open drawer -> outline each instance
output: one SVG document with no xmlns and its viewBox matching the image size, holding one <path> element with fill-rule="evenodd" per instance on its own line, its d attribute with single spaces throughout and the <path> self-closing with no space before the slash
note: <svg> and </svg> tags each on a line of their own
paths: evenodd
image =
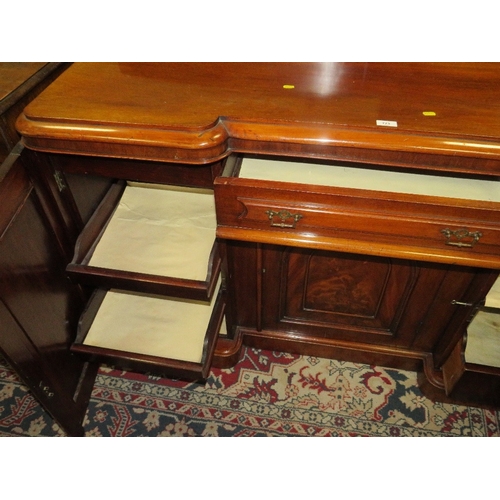
<svg viewBox="0 0 500 500">
<path fill-rule="evenodd" d="M 120 290 L 96 290 L 81 317 L 76 340 L 71 349 L 74 352 L 82 354 L 94 361 L 107 363 L 124 369 L 156 373 L 160 375 L 179 378 L 198 379 L 206 378 L 211 365 L 219 332 L 225 328 L 224 315 L 226 302 L 219 283 L 216 291 L 210 301 L 200 301 L 134 293 Z"/>
<path fill-rule="evenodd" d="M 215 234 L 216 228 L 215 205 L 213 191 L 207 189 L 135 183 L 126 183 L 121 181 L 113 185 L 78 238 L 73 260 L 67 267 L 67 273 L 80 283 L 103 288 L 113 288 L 203 300 L 212 298 L 221 267 L 221 256 Z"/>
<path fill-rule="evenodd" d="M 487 267 L 500 269 L 500 184 L 497 178 L 458 178 L 444 175 L 402 172 L 369 165 L 341 165 L 330 162 L 300 161 L 288 159 L 274 159 L 246 156 L 232 156 L 227 160 L 222 176 L 215 180 L 215 192 L 217 211 L 217 235 L 222 238 L 332 250 L 374 255 Z"/>
<path fill-rule="evenodd" d="M 484 306 L 478 310 L 468 326 L 466 334 L 457 344 L 443 367 L 443 374 L 446 394 L 466 403 L 491 406 L 500 408 L 500 280 L 499 278 L 486 298 Z"/>
</svg>

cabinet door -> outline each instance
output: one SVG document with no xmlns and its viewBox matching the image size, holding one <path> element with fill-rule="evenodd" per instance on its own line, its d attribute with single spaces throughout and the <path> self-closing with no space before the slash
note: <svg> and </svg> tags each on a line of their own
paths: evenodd
<svg viewBox="0 0 500 500">
<path fill-rule="evenodd" d="M 1 327 L 0 347 L 1 351 L 16 372 L 23 380 L 27 384 L 31 387 L 34 392 L 38 392 L 39 387 L 42 391 L 46 387 L 46 394 L 38 394 L 38 399 L 53 397 L 53 391 L 50 386 L 42 382 L 43 376 L 41 368 L 41 358 L 33 345 L 4 303 L 0 299 L 0 321 Z"/>
<path fill-rule="evenodd" d="M 375 344 L 415 350 L 421 352 L 430 352 L 444 329 L 460 307 L 453 303 L 462 298 L 475 276 L 473 271 L 466 269 L 450 269 L 447 265 L 428 264 L 395 259 L 315 250 L 267 246 L 262 254 L 263 282 L 263 329 L 287 331 L 296 336 L 370 344 Z"/>
<path fill-rule="evenodd" d="M 66 255 L 58 240 L 32 184 L 25 171 L 21 160 L 10 157 L 1 167 L 0 197 L 3 209 L 0 215 L 0 298 L 5 313 L 10 321 L 0 323 L 0 346 L 14 366 L 21 367 L 21 375 L 28 373 L 23 367 L 30 366 L 29 376 L 24 379 L 37 396 L 44 387 L 52 396 L 41 401 L 53 416 L 68 432 L 75 434 L 80 429 L 92 381 L 84 376 L 88 366 L 70 353 L 68 348 L 74 338 L 80 313 L 83 307 L 83 300 L 79 288 L 70 283 L 65 273 Z M 82 382 L 87 391 L 80 391 Z"/>
<path fill-rule="evenodd" d="M 400 323 L 416 284 L 418 273 L 416 267 L 386 258 L 375 258 L 330 252 L 288 248 L 268 249 L 264 255 L 264 327 L 271 329 L 285 329 L 311 336 L 375 343 L 389 343 L 393 345 L 408 345 L 411 340 L 408 332 L 401 331 Z"/>
</svg>

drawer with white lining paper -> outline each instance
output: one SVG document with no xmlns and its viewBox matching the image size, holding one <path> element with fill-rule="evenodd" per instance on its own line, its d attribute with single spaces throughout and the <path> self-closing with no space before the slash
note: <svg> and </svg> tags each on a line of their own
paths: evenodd
<svg viewBox="0 0 500 500">
<path fill-rule="evenodd" d="M 221 266 L 221 256 L 215 234 L 216 222 L 213 191 L 207 189 L 120 182 L 112 187 L 87 224 L 77 241 L 73 260 L 67 267 L 67 273 L 80 283 L 98 287 L 115 288 L 203 300 L 212 297 Z"/>
<path fill-rule="evenodd" d="M 217 235 L 222 238 L 368 254 L 477 266 L 500 269 L 500 184 L 496 178 L 453 177 L 445 174 L 412 172 L 406 172 L 370 165 L 352 165 L 306 160 L 302 161 L 237 155 L 228 158 L 222 175 L 215 180 L 215 193 L 217 213 Z"/>
<path fill-rule="evenodd" d="M 81 317 L 76 340 L 70 350 L 92 360 L 112 365 L 127 370 L 135 370 L 154 373 L 165 376 L 193 379 L 202 379 L 207 377 L 213 360 L 218 335 L 224 333 L 225 324 L 224 320 L 225 304 L 224 292 L 220 288 L 220 280 L 210 301 L 203 301 L 183 299 L 118 290 L 96 290 Z"/>
</svg>

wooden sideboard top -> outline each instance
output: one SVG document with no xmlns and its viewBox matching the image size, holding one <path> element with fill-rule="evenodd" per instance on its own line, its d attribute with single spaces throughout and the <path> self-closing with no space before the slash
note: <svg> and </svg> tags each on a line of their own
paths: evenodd
<svg viewBox="0 0 500 500">
<path fill-rule="evenodd" d="M 382 164 L 495 175 L 500 174 L 500 64 L 496 63 L 75 63 L 26 108 L 16 125 L 28 148 L 44 151 L 131 158 L 154 159 L 200 164 L 217 160 L 235 151 L 363 161 Z"/>
</svg>

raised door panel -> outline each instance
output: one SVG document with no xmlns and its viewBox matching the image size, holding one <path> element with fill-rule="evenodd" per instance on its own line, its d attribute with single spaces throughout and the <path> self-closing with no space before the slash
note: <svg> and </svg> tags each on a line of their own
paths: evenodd
<svg viewBox="0 0 500 500">
<path fill-rule="evenodd" d="M 234 241 L 227 241 L 226 245 L 228 258 L 228 310 L 234 314 L 232 322 L 245 336 L 245 342 L 254 346 L 371 363 L 416 370 L 423 359 L 431 373 L 440 368 L 463 331 L 464 325 L 471 312 L 484 298 L 499 272 L 448 265 L 358 255 Z"/>
<path fill-rule="evenodd" d="M 13 190 L 20 188 L 19 192 L 12 191 L 11 194 L 22 196 L 17 205 L 17 212 L 10 222 L 0 241 L 0 272 L 1 280 L 0 295 L 13 314 L 38 348 L 45 351 L 45 355 L 57 366 L 63 366 L 67 361 L 64 350 L 71 342 L 79 317 L 79 304 L 83 309 L 83 300 L 78 289 L 69 282 L 65 272 L 65 256 L 55 240 L 54 236 L 42 210 L 39 199 L 24 173 L 20 168 L 16 175 L 18 184 L 12 186 Z"/>
<path fill-rule="evenodd" d="M 265 328 L 299 331 L 319 337 L 406 346 L 411 343 L 411 331 L 401 331 L 400 323 L 416 284 L 419 273 L 417 267 L 401 262 L 383 258 L 368 258 L 364 256 L 300 249 L 284 248 L 280 251 L 265 252 L 264 305 Z M 274 270 L 279 269 L 279 277 Z"/>
<path fill-rule="evenodd" d="M 283 304 L 285 316 L 290 319 L 302 317 L 322 323 L 331 323 L 346 324 L 372 328 L 382 334 L 390 334 L 395 329 L 394 320 L 407 299 L 414 277 L 411 268 L 395 265 L 388 259 L 367 261 L 365 257 L 334 254 L 326 252 L 296 252 L 287 252 L 287 261 L 283 268 L 284 277 L 286 281 L 286 299 Z"/>
</svg>

